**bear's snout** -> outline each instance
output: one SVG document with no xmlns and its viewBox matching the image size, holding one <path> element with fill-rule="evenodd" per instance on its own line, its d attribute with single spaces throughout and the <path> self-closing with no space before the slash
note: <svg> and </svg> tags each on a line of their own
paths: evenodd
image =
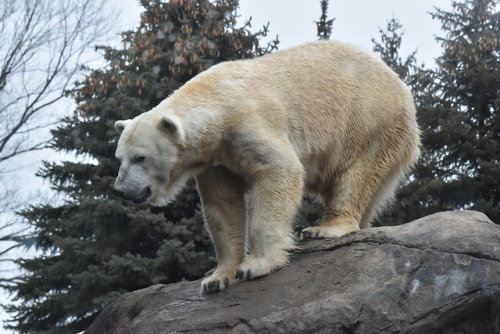
<svg viewBox="0 0 500 334">
<path fill-rule="evenodd" d="M 124 198 L 124 192 L 116 188 L 116 186 L 113 186 L 112 192 L 117 196 L 122 197 L 120 198 Z"/>
<path fill-rule="evenodd" d="M 118 176 L 113 186 L 112 192 L 116 195 L 124 199 L 125 199 L 125 191 L 122 182 L 120 182 L 121 178 L 122 177 Z"/>
<path fill-rule="evenodd" d="M 127 192 L 123 191 L 116 183 L 113 187 L 113 193 L 118 196 L 125 200 L 134 202 L 136 204 L 145 204 L 150 198 L 152 193 L 151 189 L 148 185 L 140 191 L 138 192 Z"/>
</svg>

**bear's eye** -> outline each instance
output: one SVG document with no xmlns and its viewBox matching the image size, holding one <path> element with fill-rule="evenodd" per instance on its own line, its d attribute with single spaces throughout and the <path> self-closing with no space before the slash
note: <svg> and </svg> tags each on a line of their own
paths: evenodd
<svg viewBox="0 0 500 334">
<path fill-rule="evenodd" d="M 133 163 L 140 163 L 144 161 L 145 160 L 145 156 L 135 156 L 132 160 Z"/>
</svg>

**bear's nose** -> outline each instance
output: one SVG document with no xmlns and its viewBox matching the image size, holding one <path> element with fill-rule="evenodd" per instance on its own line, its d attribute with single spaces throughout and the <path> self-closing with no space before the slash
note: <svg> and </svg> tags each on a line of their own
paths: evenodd
<svg viewBox="0 0 500 334">
<path fill-rule="evenodd" d="M 114 190 L 112 190 L 114 194 L 122 198 L 124 198 L 124 192 L 115 188 L 114 186 L 113 189 Z"/>
</svg>

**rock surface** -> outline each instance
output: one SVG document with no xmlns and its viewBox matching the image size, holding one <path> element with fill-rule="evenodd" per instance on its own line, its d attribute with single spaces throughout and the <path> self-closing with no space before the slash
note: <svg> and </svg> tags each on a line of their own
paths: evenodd
<svg viewBox="0 0 500 334">
<path fill-rule="evenodd" d="M 470 211 L 440 212 L 402 226 L 374 228 L 352 233 L 337 239 L 315 240 L 301 243 L 302 250 L 293 256 L 289 266 L 261 279 L 239 283 L 213 295 L 201 295 L 199 281 L 154 286 L 123 295 L 103 311 L 85 333 L 89 334 L 118 333 L 122 334 L 185 333 L 428 333 L 500 333 L 500 226 L 494 224 L 482 213 Z"/>
</svg>

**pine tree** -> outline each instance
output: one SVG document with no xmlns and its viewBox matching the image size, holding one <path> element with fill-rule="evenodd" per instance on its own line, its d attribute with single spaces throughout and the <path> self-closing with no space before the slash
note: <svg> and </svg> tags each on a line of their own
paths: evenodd
<svg viewBox="0 0 500 334">
<path fill-rule="evenodd" d="M 335 19 L 335 18 L 328 20 L 327 12 L 328 8 L 328 0 L 321 0 L 320 3 L 321 7 L 321 11 L 322 13 L 319 21 L 315 22 L 317 26 L 317 37 L 321 40 L 329 40 L 330 36 L 331 36 L 333 23 Z"/>
<path fill-rule="evenodd" d="M 443 111 L 438 120 L 441 132 L 440 171 L 440 182 L 442 201 L 447 205 L 462 209 L 474 209 L 484 212 L 495 222 L 500 224 L 500 28 L 500 16 L 496 8 L 498 4 L 498 0 L 467 0 L 453 3 L 453 11 L 449 12 L 438 10 L 433 16 L 441 21 L 445 37 L 438 38 L 444 51 L 437 61 L 439 68 L 439 89 L 442 102 L 438 107 Z"/>
<path fill-rule="evenodd" d="M 390 24 L 383 44 L 376 44 L 375 49 L 382 57 L 409 85 L 413 92 L 417 108 L 417 118 L 422 131 L 422 157 L 398 195 L 394 207 L 379 218 L 378 224 L 401 224 L 438 211 L 457 209 L 474 209 L 485 212 L 494 222 L 500 223 L 500 195 L 498 190 L 500 181 L 500 115 L 498 111 L 500 103 L 500 17 L 495 12 L 495 0 L 467 0 L 461 3 L 455 2 L 451 12 L 439 10 L 432 16 L 442 21 L 442 28 L 446 35 L 439 39 L 443 48 L 443 53 L 437 60 L 438 68 L 434 70 L 415 66 L 414 62 L 402 62 L 397 55 L 401 33 L 392 34 Z"/>
<path fill-rule="evenodd" d="M 82 160 L 57 163 L 45 162 L 38 175 L 49 180 L 53 189 L 64 195 L 65 201 L 61 203 L 33 206 L 21 213 L 38 235 L 36 245 L 41 254 L 34 259 L 19 259 L 18 264 L 24 273 L 9 287 L 18 303 L 5 308 L 14 315 L 8 326 L 23 333 L 74 333 L 84 330 L 102 309 L 120 294 L 159 283 L 168 283 L 199 278 L 215 264 L 212 246 L 203 225 L 198 196 L 192 181 L 176 202 L 165 208 L 154 208 L 132 205 L 121 200 L 110 192 L 118 170 L 118 163 L 114 157 L 117 137 L 112 125 L 116 120 L 131 118 L 153 107 L 192 77 L 211 66 L 225 60 L 249 58 L 269 52 L 276 47 L 278 42 L 274 41 L 265 48 L 259 47 L 259 39 L 267 33 L 267 27 L 256 33 L 251 33 L 249 20 L 241 27 L 236 26 L 237 0 L 171 0 L 167 3 L 143 0 L 144 9 L 138 30 L 123 33 L 123 48 L 97 47 L 108 63 L 103 69 L 94 70 L 68 94 L 73 96 L 78 106 L 73 117 L 64 118 L 53 132 L 52 149 L 76 154 Z"/>
<path fill-rule="evenodd" d="M 404 34 L 403 25 L 394 17 L 387 22 L 386 30 L 379 29 L 381 41 L 379 43 L 372 37 L 372 43 L 374 44 L 373 51 L 380 54 L 381 59 L 396 72 L 403 81 L 409 81 L 410 76 L 415 70 L 416 64 L 416 60 L 415 56 L 417 51 L 413 52 L 403 61 L 399 53 Z"/>
</svg>

